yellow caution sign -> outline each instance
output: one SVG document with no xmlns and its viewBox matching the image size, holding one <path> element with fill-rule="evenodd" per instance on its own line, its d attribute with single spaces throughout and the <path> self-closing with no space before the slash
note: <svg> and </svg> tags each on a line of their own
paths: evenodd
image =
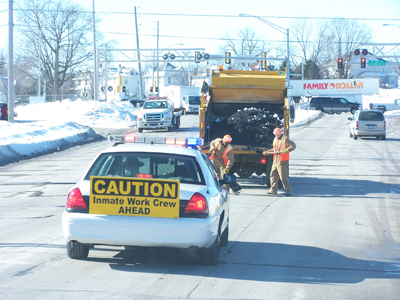
<svg viewBox="0 0 400 300">
<path fill-rule="evenodd" d="M 92 176 L 90 182 L 89 214 L 121 215 L 128 216 L 141 216 L 171 218 L 179 218 L 179 201 L 180 181 L 174 180 L 165 180 L 137 178 L 109 177 Z"/>
</svg>

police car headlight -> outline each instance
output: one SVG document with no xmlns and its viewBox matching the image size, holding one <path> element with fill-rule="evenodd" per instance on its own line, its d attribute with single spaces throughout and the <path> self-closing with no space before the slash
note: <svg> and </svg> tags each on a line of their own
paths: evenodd
<svg viewBox="0 0 400 300">
<path fill-rule="evenodd" d="M 219 212 L 221 208 L 221 199 L 220 195 L 215 195 L 217 196 L 210 197 L 208 201 L 209 215 L 210 216 L 220 215 L 219 214 Z"/>
</svg>

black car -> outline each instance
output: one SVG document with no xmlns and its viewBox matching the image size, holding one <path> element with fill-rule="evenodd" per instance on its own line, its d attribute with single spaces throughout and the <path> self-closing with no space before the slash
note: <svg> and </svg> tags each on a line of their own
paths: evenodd
<svg viewBox="0 0 400 300">
<path fill-rule="evenodd" d="M 335 98 L 331 97 L 313 97 L 310 101 L 310 109 L 319 110 L 326 113 L 331 114 L 335 114 L 333 113 L 339 114 L 343 112 L 351 112 L 353 115 L 356 110 L 361 109 L 361 103 L 349 102 L 347 99 L 339 97 Z"/>
</svg>

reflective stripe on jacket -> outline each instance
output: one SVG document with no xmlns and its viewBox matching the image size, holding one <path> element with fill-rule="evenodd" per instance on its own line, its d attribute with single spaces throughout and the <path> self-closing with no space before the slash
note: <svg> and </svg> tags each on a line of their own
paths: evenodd
<svg viewBox="0 0 400 300">
<path fill-rule="evenodd" d="M 229 151 L 233 150 L 232 146 L 229 144 L 227 148 L 226 146 L 225 152 L 224 150 L 223 157 L 225 166 L 226 166 L 229 160 L 229 158 L 227 156 Z"/>
<path fill-rule="evenodd" d="M 286 140 L 287 140 L 287 136 L 283 135 L 281 139 L 281 143 L 279 143 L 279 141 L 280 139 L 275 138 L 273 144 L 274 150 L 277 151 L 285 151 L 283 150 L 287 149 Z M 289 160 L 290 156 L 289 153 L 281 153 L 280 156 L 280 161 L 285 161 Z M 274 154 L 274 159 L 276 158 L 276 154 Z"/>
</svg>

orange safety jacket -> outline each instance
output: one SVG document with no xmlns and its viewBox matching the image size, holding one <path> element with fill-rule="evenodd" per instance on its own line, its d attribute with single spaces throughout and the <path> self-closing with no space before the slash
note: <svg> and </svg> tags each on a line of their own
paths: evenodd
<svg viewBox="0 0 400 300">
<path fill-rule="evenodd" d="M 228 152 L 234 149 L 232 147 L 230 144 L 225 148 L 225 150 L 222 156 L 224 160 L 224 166 L 226 166 L 229 160 L 227 157 Z M 218 143 L 215 148 L 217 150 L 219 146 L 222 142 L 223 141 L 222 139 L 218 139 Z M 216 154 L 212 154 L 210 157 L 210 159 L 213 159 L 215 155 Z"/>
<path fill-rule="evenodd" d="M 225 152 L 224 150 L 223 157 L 225 166 L 226 166 L 229 160 L 227 157 L 227 153 L 232 150 L 233 150 L 232 146 L 229 144 L 227 148 L 226 146 Z"/>
<path fill-rule="evenodd" d="M 282 141 L 279 146 L 279 139 L 275 138 L 273 143 L 274 151 L 283 151 L 288 148 L 287 147 L 286 144 L 287 136 L 282 135 Z M 285 161 L 289 160 L 290 156 L 289 153 L 281 153 L 280 156 L 280 161 Z M 274 159 L 276 158 L 276 154 L 274 154 Z M 278 149 L 279 148 L 281 149 Z"/>
</svg>

